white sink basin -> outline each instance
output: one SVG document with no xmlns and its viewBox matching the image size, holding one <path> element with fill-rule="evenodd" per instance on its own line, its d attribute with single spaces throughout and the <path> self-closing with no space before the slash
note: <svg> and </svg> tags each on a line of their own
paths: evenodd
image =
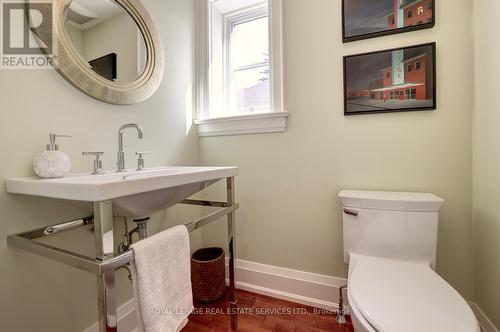
<svg viewBox="0 0 500 332">
<path fill-rule="evenodd" d="M 114 214 L 121 216 L 142 217 L 159 210 L 176 204 L 188 197 L 223 178 L 232 177 L 238 175 L 238 168 L 234 167 L 165 167 L 161 168 L 154 168 L 141 171 L 130 171 L 122 173 L 109 172 L 101 175 L 73 174 L 63 178 L 53 179 L 42 179 L 34 177 L 7 179 L 6 184 L 6 191 L 10 193 L 29 195 L 59 199 L 80 202 L 91 202 L 112 201 Z M 92 204 L 76 204 L 80 206 L 92 210 Z"/>
</svg>

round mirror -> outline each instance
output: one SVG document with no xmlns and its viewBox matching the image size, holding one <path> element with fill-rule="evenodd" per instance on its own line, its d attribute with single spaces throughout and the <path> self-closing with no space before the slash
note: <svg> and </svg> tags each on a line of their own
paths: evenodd
<svg viewBox="0 0 500 332">
<path fill-rule="evenodd" d="M 66 0 L 65 7 L 64 20 L 66 29 L 70 37 L 72 45 L 83 60 L 88 63 L 91 69 L 105 79 L 121 84 L 131 83 L 139 78 L 144 72 L 147 61 L 146 45 L 140 29 L 126 10 L 113 0 Z"/>
<path fill-rule="evenodd" d="M 54 66 L 62 76 L 83 92 L 99 100 L 115 104 L 132 104 L 146 100 L 156 91 L 162 81 L 165 63 L 162 43 L 150 16 L 140 0 L 52 0 L 54 20 L 48 19 L 31 28 L 35 35 L 50 39 L 54 35 L 57 40 L 57 46 L 51 49 L 57 50 L 51 54 Z M 31 12 L 37 12 L 37 0 L 28 0 L 27 4 Z M 42 52 L 46 52 L 46 46 L 41 42 L 40 47 Z"/>
</svg>

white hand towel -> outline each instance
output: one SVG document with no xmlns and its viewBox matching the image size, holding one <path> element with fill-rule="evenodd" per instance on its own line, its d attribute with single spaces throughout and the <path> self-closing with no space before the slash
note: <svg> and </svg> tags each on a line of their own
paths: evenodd
<svg viewBox="0 0 500 332">
<path fill-rule="evenodd" d="M 140 332 L 178 332 L 186 325 L 188 316 L 193 309 L 193 305 L 190 270 L 190 251 L 188 230 L 185 226 L 177 226 L 135 243 L 131 246 L 134 251 L 135 261 L 131 263 L 132 271 L 132 280 L 137 308 L 138 326 Z"/>
</svg>

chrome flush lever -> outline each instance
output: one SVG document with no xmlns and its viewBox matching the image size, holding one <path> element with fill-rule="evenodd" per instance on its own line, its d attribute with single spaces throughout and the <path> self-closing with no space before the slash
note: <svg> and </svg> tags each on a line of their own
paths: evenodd
<svg viewBox="0 0 500 332">
<path fill-rule="evenodd" d="M 100 158 L 100 156 L 104 154 L 104 152 L 82 152 L 82 156 L 95 156 L 94 165 L 94 169 L 93 173 L 90 174 L 95 175 L 103 174 L 104 173 L 102 165 L 102 161 Z"/>
<path fill-rule="evenodd" d="M 344 207 L 343 211 L 345 214 L 356 217 L 359 215 L 359 211 L 349 209 L 345 208 Z"/>
<path fill-rule="evenodd" d="M 134 153 L 138 156 L 137 165 L 137 171 L 141 171 L 144 170 L 145 166 L 143 156 L 149 154 L 151 154 L 151 152 L 143 151 L 145 152 L 136 152 Z"/>
</svg>

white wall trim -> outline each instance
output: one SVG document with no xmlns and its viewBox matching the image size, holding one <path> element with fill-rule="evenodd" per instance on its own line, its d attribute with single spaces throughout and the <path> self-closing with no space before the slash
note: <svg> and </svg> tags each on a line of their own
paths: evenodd
<svg viewBox="0 0 500 332">
<path fill-rule="evenodd" d="M 136 309 L 134 298 L 125 303 L 117 309 L 118 323 L 118 330 L 121 332 L 137 332 L 137 324 L 135 308 Z M 82 332 L 99 332 L 98 322 L 97 322 L 92 325 Z"/>
<path fill-rule="evenodd" d="M 284 103 L 284 90 L 285 86 L 284 77 L 284 63 L 283 38 L 283 0 L 269 0 L 269 17 L 270 31 L 272 38 L 270 38 L 271 45 L 270 46 L 270 59 L 271 81 L 271 103 L 274 112 L 285 112 Z"/>
<path fill-rule="evenodd" d="M 500 332 L 495 326 L 492 322 L 482 310 L 477 303 L 471 301 L 469 303 L 473 311 L 477 318 L 481 328 L 483 332 Z"/>
<path fill-rule="evenodd" d="M 195 116 L 199 119 L 206 118 L 208 117 L 208 112 L 209 98 L 208 94 L 209 76 L 210 39 L 210 26 L 209 19 L 210 5 L 209 1 L 195 1 L 196 21 L 195 48 L 195 69 L 195 89 L 194 93 L 196 112 Z"/>
<path fill-rule="evenodd" d="M 237 260 L 236 265 L 236 272 L 237 288 L 248 291 L 289 301 L 319 308 L 333 310 L 338 308 L 339 292 L 339 288 L 347 284 L 346 279 L 295 270 L 252 262 L 241 260 Z"/>
<path fill-rule="evenodd" d="M 273 133 L 284 132 L 286 129 L 287 119 L 289 114 L 285 112 L 276 112 L 272 113 L 263 113 L 216 118 L 194 121 L 198 128 L 199 137 L 249 134 L 262 133 Z"/>
</svg>

